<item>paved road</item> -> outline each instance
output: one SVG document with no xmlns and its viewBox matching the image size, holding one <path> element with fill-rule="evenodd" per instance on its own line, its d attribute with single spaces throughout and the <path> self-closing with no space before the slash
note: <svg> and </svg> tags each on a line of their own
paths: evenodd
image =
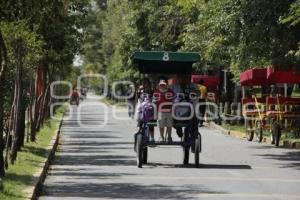
<svg viewBox="0 0 300 200">
<path fill-rule="evenodd" d="M 95 100 L 88 99 L 82 105 L 82 109 L 76 108 L 70 118 L 65 120 L 63 124 L 61 144 L 50 172 L 45 182 L 44 189 L 40 200 L 49 199 L 205 199 L 221 200 L 226 199 L 280 199 L 284 200 L 291 199 L 300 199 L 300 151 L 277 148 L 267 145 L 252 143 L 221 134 L 215 130 L 203 127 L 199 130 L 203 136 L 203 151 L 201 155 L 201 168 L 197 169 L 180 165 L 182 157 L 182 152 L 181 148 L 167 147 L 151 149 L 149 153 L 149 164 L 141 169 L 136 167 L 135 154 L 133 150 L 133 134 L 136 130 L 134 120 L 114 119 L 113 109 L 102 104 Z M 124 118 L 125 114 L 119 110 L 115 114 L 120 118 Z M 81 118 L 81 126 L 78 122 L 77 116 Z"/>
</svg>

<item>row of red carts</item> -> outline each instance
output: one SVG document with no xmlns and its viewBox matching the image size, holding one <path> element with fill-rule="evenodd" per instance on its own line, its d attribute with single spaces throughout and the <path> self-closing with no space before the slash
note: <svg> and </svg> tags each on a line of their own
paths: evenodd
<svg viewBox="0 0 300 200">
<path fill-rule="evenodd" d="M 240 84 L 241 82 L 243 96 L 242 101 L 242 111 L 245 121 L 245 125 L 247 138 L 250 142 L 256 137 L 258 142 L 261 142 L 265 136 L 270 136 L 270 140 L 272 144 L 279 145 L 281 136 L 283 131 L 287 132 L 300 130 L 299 120 L 300 116 L 300 98 L 292 92 L 295 84 L 300 84 L 300 73 L 298 73 L 292 69 L 286 70 L 280 70 L 273 67 L 269 67 L 267 68 L 257 68 L 248 70 L 240 74 Z"/>
<path fill-rule="evenodd" d="M 255 140 L 261 143 L 265 136 L 270 138 L 271 144 L 279 145 L 282 132 L 300 132 L 300 94 L 296 94 L 292 92 L 296 84 L 300 85 L 300 73 L 292 69 L 284 70 L 277 69 L 273 67 L 269 67 L 265 68 L 256 68 L 248 70 L 240 74 L 240 81 L 242 88 L 242 114 L 245 122 L 246 136 L 249 141 Z M 219 101 L 220 78 L 218 76 L 198 75 L 192 75 L 192 82 L 197 83 L 201 80 L 203 80 L 205 85 L 208 89 L 207 99 L 209 102 L 218 103 Z"/>
</svg>

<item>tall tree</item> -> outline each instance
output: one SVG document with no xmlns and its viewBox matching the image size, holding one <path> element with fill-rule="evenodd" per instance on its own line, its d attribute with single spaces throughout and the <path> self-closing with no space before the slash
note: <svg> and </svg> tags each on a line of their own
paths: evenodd
<svg viewBox="0 0 300 200">
<path fill-rule="evenodd" d="M 22 121 L 22 115 L 24 114 L 21 114 L 22 110 L 23 92 L 22 80 L 23 62 L 22 63 L 23 57 L 23 40 L 19 38 L 16 42 L 15 52 L 16 60 L 16 67 L 15 82 L 15 86 L 13 106 L 13 113 L 10 113 L 14 116 L 12 117 L 14 124 L 13 123 L 12 136 L 12 144 L 10 154 L 10 162 L 13 164 L 17 157 L 17 152 L 20 148 L 18 145 L 21 143 L 20 140 L 22 137 L 21 128 L 22 130 L 22 123 L 24 123 L 24 121 Z"/>
<path fill-rule="evenodd" d="M 10 148 L 10 160 L 12 164 L 17 157 L 17 153 L 24 141 L 25 113 L 26 108 L 31 113 L 30 118 L 32 130 L 31 141 L 34 141 L 36 137 L 36 132 L 45 119 L 49 118 L 49 111 L 51 100 L 49 91 L 50 85 L 57 78 L 62 79 L 71 74 L 73 61 L 74 56 L 79 53 L 81 46 L 83 34 L 83 27 L 84 17 L 86 13 L 86 6 L 90 0 L 55 0 L 53 1 L 43 0 L 35 2 L 33 1 L 13 0 L 15 1 L 1 1 L 0 6 L 0 29 L 3 35 L 3 40 L 7 46 L 7 60 L 6 58 L 7 70 L 6 89 L 15 92 L 5 94 L 3 103 L 5 112 L 9 113 L 11 108 L 10 131 L 11 135 L 7 135 L 8 141 L 6 148 Z M 34 86 L 35 73 L 38 65 L 43 65 L 45 69 L 44 74 L 42 95 L 38 100 L 37 93 Z M 24 99 L 26 91 L 31 91 L 30 102 Z M 0 123 L 3 124 L 3 115 L 1 115 Z"/>
<path fill-rule="evenodd" d="M 1 92 L 0 95 L 0 192 L 2 189 L 2 178 L 5 174 L 4 161 L 3 153 L 4 155 L 4 142 L 3 133 L 4 123 L 3 125 L 4 119 L 4 94 L 5 96 L 4 92 Z M 5 45 L 1 30 L 0 31 L 0 91 L 5 91 L 4 89 L 5 75 L 7 68 L 7 54 L 6 45 Z"/>
</svg>

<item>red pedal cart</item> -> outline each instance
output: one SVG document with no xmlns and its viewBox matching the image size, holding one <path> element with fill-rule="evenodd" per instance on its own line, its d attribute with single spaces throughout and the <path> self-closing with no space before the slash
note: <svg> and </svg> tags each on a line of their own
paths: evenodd
<svg viewBox="0 0 300 200">
<path fill-rule="evenodd" d="M 273 67 L 269 67 L 267 68 L 260 68 L 248 70 L 240 74 L 240 82 L 243 88 L 242 111 L 245 121 L 246 134 L 249 141 L 252 141 L 255 135 L 257 136 L 259 142 L 261 142 L 263 138 L 263 132 L 270 132 L 271 143 L 279 146 L 282 130 L 291 131 L 300 130 L 297 122 L 300 120 L 300 98 L 288 93 L 288 84 L 290 88 L 295 84 L 300 84 L 300 74 L 291 69 L 287 70 L 280 70 Z M 257 90 L 257 86 L 268 88 L 268 89 L 259 95 Z"/>
<path fill-rule="evenodd" d="M 258 142 L 261 142 L 263 139 L 263 131 L 266 124 L 265 105 L 266 98 L 264 94 L 262 94 L 262 87 L 269 85 L 266 77 L 267 73 L 267 69 L 263 68 L 256 68 L 254 69 L 250 69 L 240 74 L 240 81 L 242 88 L 242 114 L 244 118 L 245 123 L 246 135 L 248 141 L 252 141 L 256 135 Z"/>
<path fill-rule="evenodd" d="M 273 92 L 266 99 L 266 117 L 271 133 L 271 143 L 279 146 L 281 135 L 283 130 L 288 131 L 299 131 L 300 125 L 299 126 L 300 112 L 300 97 L 296 97 L 291 92 L 289 95 L 288 89 L 288 85 L 291 89 L 296 84 L 300 84 L 300 73 L 297 72 L 291 69 L 287 70 L 280 70 L 270 66 L 267 70 L 267 79 L 269 83 L 273 86 Z M 283 90 L 278 89 L 277 84 L 282 86 Z"/>
</svg>

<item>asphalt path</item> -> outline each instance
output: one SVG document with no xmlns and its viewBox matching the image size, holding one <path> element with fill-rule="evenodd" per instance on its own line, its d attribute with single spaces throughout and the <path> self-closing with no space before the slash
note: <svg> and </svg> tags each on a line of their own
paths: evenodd
<svg viewBox="0 0 300 200">
<path fill-rule="evenodd" d="M 119 107 L 115 108 L 104 104 L 96 99 L 88 98 L 79 107 L 73 106 L 71 111 L 67 114 L 63 123 L 60 144 L 53 164 L 45 182 L 40 200 L 49 199 L 204 199 L 222 200 L 227 199 L 270 199 L 275 200 L 300 199 L 300 150 L 290 150 L 238 139 L 222 134 L 216 130 L 205 127 L 199 129 L 202 135 L 203 144 L 200 159 L 201 164 L 200 168 L 195 168 L 191 165 L 185 166 L 181 165 L 182 161 L 182 149 L 178 147 L 158 147 L 149 149 L 149 164 L 137 169 L 135 153 L 133 149 L 133 135 L 137 130 L 135 121 L 127 118 L 126 110 Z M 176 135 L 174 130 L 173 140 L 179 140 Z M 192 164 L 193 155 L 189 159 Z M 157 138 L 159 133 L 155 129 Z"/>
</svg>

